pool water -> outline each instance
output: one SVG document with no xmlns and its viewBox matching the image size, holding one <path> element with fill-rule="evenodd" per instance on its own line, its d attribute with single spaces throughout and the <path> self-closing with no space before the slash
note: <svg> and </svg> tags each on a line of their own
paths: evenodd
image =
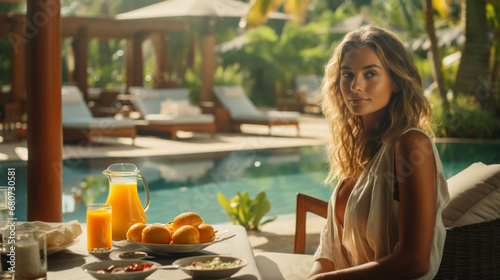
<svg viewBox="0 0 500 280">
<path fill-rule="evenodd" d="M 301 192 L 325 200 L 329 198 L 335 185 L 326 185 L 322 183 L 328 172 L 328 165 L 324 146 L 308 146 L 302 147 L 254 150 L 244 150 L 201 154 L 131 158 L 78 158 L 64 160 L 63 175 L 63 220 L 85 222 L 85 207 L 87 203 L 105 202 L 108 192 L 108 180 L 102 173 L 110 164 L 120 162 L 134 163 L 141 171 L 141 175 L 147 179 L 150 191 L 151 205 L 147 213 L 148 223 L 156 222 L 165 223 L 172 220 L 178 214 L 188 211 L 199 213 L 206 222 L 212 224 L 229 222 L 229 218 L 217 200 L 217 193 L 221 192 L 229 199 L 235 196 L 237 191 L 247 191 L 252 199 L 260 191 L 264 190 L 271 204 L 271 209 L 267 216 L 295 213 L 296 193 Z M 486 164 L 500 163 L 500 143 L 494 142 L 484 143 L 437 143 L 444 171 L 445 177 L 449 178 L 475 162 L 482 162 Z M 6 178 L 7 168 L 16 168 L 16 217 L 20 220 L 25 220 L 27 215 L 26 202 L 26 162 L 0 162 L 0 178 Z M 146 200 L 142 184 L 139 180 L 138 190 L 143 206 Z"/>
</svg>

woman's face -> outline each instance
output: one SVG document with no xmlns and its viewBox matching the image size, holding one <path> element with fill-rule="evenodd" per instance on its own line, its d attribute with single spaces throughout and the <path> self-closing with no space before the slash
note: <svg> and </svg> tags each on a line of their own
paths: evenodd
<svg viewBox="0 0 500 280">
<path fill-rule="evenodd" d="M 398 91 L 396 83 L 393 81 L 387 68 L 381 61 L 374 50 L 368 46 L 352 49 L 345 54 L 341 62 L 340 69 L 340 87 L 344 102 L 352 114 L 363 117 L 364 126 L 371 125 L 382 117 L 391 97 L 392 93 Z"/>
</svg>

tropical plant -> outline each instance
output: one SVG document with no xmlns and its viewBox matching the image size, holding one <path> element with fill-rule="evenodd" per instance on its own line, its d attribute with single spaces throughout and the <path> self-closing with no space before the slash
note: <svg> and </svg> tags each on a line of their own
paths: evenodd
<svg viewBox="0 0 500 280">
<path fill-rule="evenodd" d="M 275 220 L 278 216 L 274 216 L 261 223 L 261 220 L 270 210 L 271 205 L 264 191 L 259 192 L 254 199 L 250 198 L 248 192 L 246 191 L 241 192 L 237 190 L 237 195 L 230 200 L 227 199 L 220 191 L 217 196 L 219 202 L 226 211 L 230 219 L 233 224 L 240 224 L 247 229 L 259 231 L 261 226 Z"/>
<path fill-rule="evenodd" d="M 434 131 L 436 137 L 449 137 L 472 138 L 490 138 L 497 139 L 500 135 L 500 120 L 493 117 L 492 113 L 481 109 L 474 96 L 469 96 L 463 95 L 457 96 L 451 100 L 447 109 L 442 103 L 442 99 L 438 99 L 432 94 L 431 101 L 434 111 L 433 115 Z"/>
</svg>

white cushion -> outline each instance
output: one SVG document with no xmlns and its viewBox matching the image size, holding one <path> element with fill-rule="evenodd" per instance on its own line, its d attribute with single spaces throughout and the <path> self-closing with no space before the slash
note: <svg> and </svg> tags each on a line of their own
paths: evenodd
<svg viewBox="0 0 500 280">
<path fill-rule="evenodd" d="M 230 98 L 234 98 L 243 97 L 246 95 L 244 91 L 243 87 L 237 86 L 229 86 L 225 87 L 222 87 L 222 92 L 224 96 L 225 97 Z"/>
<path fill-rule="evenodd" d="M 62 86 L 61 95 L 62 93 L 62 103 L 65 104 L 75 103 L 79 103 L 83 101 L 83 97 L 78 87 L 74 86 Z"/>
<path fill-rule="evenodd" d="M 93 116 L 85 101 L 84 100 L 83 95 L 78 87 L 74 86 L 62 86 L 61 92 L 62 98 L 62 117 L 63 123 L 77 119 L 86 119 L 90 120 L 93 119 Z"/>
<path fill-rule="evenodd" d="M 179 100 L 167 99 L 161 103 L 161 109 L 160 114 L 164 115 L 173 116 L 193 116 L 200 115 L 201 113 L 201 108 L 194 106 L 191 105 L 188 100 Z"/>
<path fill-rule="evenodd" d="M 133 98 L 133 102 L 137 109 L 142 115 L 144 117 L 149 114 L 160 114 L 162 101 L 169 99 L 178 101 L 183 100 L 189 100 L 189 96 L 187 88 L 158 89 L 154 89 L 139 87 L 130 87 L 129 91 Z"/>
<path fill-rule="evenodd" d="M 246 95 L 244 90 L 242 86 L 214 86 L 214 93 L 218 99 L 222 104 L 228 111 L 230 116 L 234 120 L 241 119 L 247 116 L 258 116 L 259 112 L 254 105 Z"/>
<path fill-rule="evenodd" d="M 500 218 L 500 164 L 495 164 L 487 165 L 479 162 L 473 164 L 448 180 L 448 184 L 450 199 L 448 206 L 444 209 L 442 214 L 444 223 L 446 227 L 457 227 L 472 224 L 490 221 Z"/>
</svg>

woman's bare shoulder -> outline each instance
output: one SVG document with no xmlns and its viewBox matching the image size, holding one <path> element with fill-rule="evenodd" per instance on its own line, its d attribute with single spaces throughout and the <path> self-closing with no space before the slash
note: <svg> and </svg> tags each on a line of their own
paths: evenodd
<svg viewBox="0 0 500 280">
<path fill-rule="evenodd" d="M 420 130 L 410 130 L 400 136 L 396 142 L 396 151 L 403 154 L 414 151 L 418 150 L 423 151 L 428 151 L 432 152 L 432 144 L 429 136 Z"/>
</svg>

